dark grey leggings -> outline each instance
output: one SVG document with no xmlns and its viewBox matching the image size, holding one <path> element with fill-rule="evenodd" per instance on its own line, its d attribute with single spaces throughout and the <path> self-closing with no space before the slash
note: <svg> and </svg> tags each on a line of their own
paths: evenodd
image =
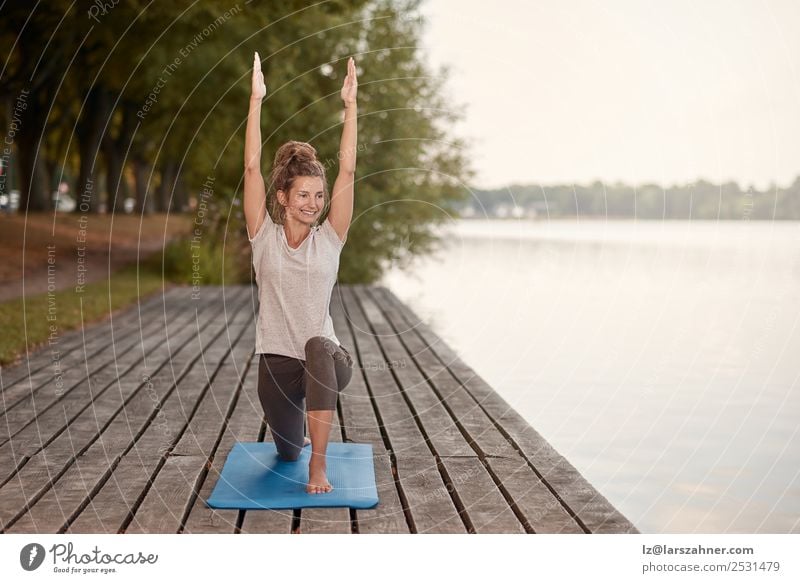
<svg viewBox="0 0 800 583">
<path fill-rule="evenodd" d="M 331 340 L 320 336 L 316 336 L 309 339 L 305 346 L 305 361 L 288 356 L 273 354 L 260 354 L 258 392 L 263 410 L 279 455 L 282 459 L 293 461 L 298 458 L 303 446 L 305 427 L 305 410 L 335 410 L 339 392 L 344 389 L 351 379 L 353 361 L 348 351 Z"/>
</svg>

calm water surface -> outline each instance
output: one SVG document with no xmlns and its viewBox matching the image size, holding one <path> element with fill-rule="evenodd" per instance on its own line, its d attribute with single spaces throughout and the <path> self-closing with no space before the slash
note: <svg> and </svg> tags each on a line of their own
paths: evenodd
<svg viewBox="0 0 800 583">
<path fill-rule="evenodd" d="M 797 441 L 800 416 L 800 222 L 627 221 L 458 221 L 445 228 L 446 248 L 404 270 L 393 268 L 382 281 L 413 309 L 639 529 L 651 533 L 800 532 L 800 448 Z"/>
</svg>

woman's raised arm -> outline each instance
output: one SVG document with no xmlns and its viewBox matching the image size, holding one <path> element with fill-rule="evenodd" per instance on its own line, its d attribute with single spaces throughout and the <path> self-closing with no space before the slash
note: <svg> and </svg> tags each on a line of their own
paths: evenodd
<svg viewBox="0 0 800 583">
<path fill-rule="evenodd" d="M 331 200 L 331 206 L 328 219 L 342 241 L 346 241 L 347 233 L 353 216 L 354 194 L 354 181 L 356 164 L 357 124 L 357 80 L 355 63 L 352 57 L 348 61 L 348 72 L 345 78 L 341 94 L 344 105 L 344 125 L 340 144 L 339 159 L 339 172 L 334 184 Z"/>
<path fill-rule="evenodd" d="M 266 192 L 264 179 L 261 170 L 261 140 L 260 123 L 261 103 L 266 93 L 266 89 L 259 56 L 256 51 L 254 58 L 252 80 L 252 85 L 246 129 L 244 163 L 244 209 L 249 238 L 252 240 L 267 217 L 266 208 Z"/>
</svg>

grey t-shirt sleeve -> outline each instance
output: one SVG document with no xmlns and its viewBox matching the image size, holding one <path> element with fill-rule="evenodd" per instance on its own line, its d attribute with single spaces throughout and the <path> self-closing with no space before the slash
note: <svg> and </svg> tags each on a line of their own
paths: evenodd
<svg viewBox="0 0 800 583">
<path fill-rule="evenodd" d="M 251 243 L 254 243 L 257 239 L 261 238 L 271 225 L 274 224 L 269 214 L 270 213 L 266 213 L 263 221 L 255 235 L 251 238 L 248 231 L 248 238 Z"/>
<path fill-rule="evenodd" d="M 340 252 L 345 244 L 339 237 L 328 218 L 321 224 L 320 230 L 336 247 Z"/>
</svg>

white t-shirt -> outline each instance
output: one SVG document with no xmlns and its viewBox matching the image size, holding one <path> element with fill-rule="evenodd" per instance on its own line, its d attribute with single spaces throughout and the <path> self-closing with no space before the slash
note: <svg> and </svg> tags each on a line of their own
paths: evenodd
<svg viewBox="0 0 800 583">
<path fill-rule="evenodd" d="M 312 228 L 310 233 L 296 250 L 289 246 L 283 226 L 272 221 L 268 213 L 257 233 L 250 240 L 253 253 L 252 258 L 258 287 L 259 307 L 256 332 L 256 354 L 273 353 L 305 360 L 305 344 L 312 336 L 322 336 L 340 344 L 335 334 L 329 310 L 332 290 L 337 278 L 340 254 L 344 245 L 327 218 L 321 225 Z"/>
</svg>

